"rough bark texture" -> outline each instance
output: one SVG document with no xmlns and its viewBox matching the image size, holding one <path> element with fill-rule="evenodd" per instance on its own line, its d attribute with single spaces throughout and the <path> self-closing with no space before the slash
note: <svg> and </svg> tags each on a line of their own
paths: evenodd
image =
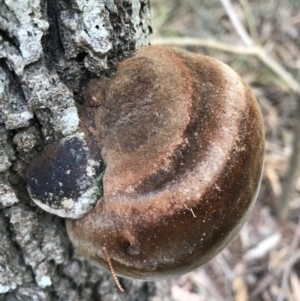
<svg viewBox="0 0 300 301">
<path fill-rule="evenodd" d="M 37 152 L 42 151 L 45 145 L 62 138 L 80 132 L 77 107 L 82 104 L 79 92 L 81 82 L 87 78 L 106 75 L 112 75 L 115 63 L 131 55 L 134 50 L 147 43 L 147 37 L 151 30 L 148 0 L 18 0 L 0 0 L 0 239 L 0 300 L 166 300 L 170 300 L 168 281 L 162 282 L 143 282 L 120 279 L 126 293 L 119 293 L 110 274 L 102 271 L 87 261 L 74 250 L 66 234 L 64 220 L 41 210 L 31 201 L 27 193 L 25 176 L 28 165 Z"/>
</svg>

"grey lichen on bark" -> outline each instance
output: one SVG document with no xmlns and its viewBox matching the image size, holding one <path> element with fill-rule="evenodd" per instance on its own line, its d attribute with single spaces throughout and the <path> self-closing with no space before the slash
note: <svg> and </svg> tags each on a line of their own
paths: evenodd
<svg viewBox="0 0 300 301">
<path fill-rule="evenodd" d="M 110 275 L 91 264 L 74 251 L 66 234 L 64 220 L 41 210 L 31 201 L 26 188 L 26 171 L 30 162 L 45 146 L 63 138 L 81 134 L 78 108 L 82 103 L 79 95 L 80 83 L 88 78 L 113 74 L 115 63 L 130 56 L 137 48 L 148 44 L 147 38 L 151 31 L 149 7 L 149 0 L 30 0 L 24 1 L 0 0 L 0 234 L 1 238 L 0 257 L 0 300 L 101 300 L 149 300 L 155 295 L 168 300 L 163 290 L 168 291 L 167 286 L 163 285 L 157 290 L 155 283 L 151 283 L 123 280 L 122 283 L 127 291 L 126 295 L 119 295 Z"/>
</svg>

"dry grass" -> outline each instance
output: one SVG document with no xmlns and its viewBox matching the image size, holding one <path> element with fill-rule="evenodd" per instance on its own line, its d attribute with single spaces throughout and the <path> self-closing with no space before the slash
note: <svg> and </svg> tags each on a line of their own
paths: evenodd
<svg viewBox="0 0 300 301">
<path fill-rule="evenodd" d="M 298 168 L 291 169 L 289 162 L 294 149 L 295 131 L 300 122 L 299 108 L 297 112 L 297 102 L 300 103 L 300 90 L 296 90 L 300 82 L 300 0 L 276 0 L 270 1 L 248 0 L 235 0 L 232 9 L 240 25 L 234 21 L 221 3 L 228 2 L 224 0 L 152 0 L 152 16 L 154 32 L 151 39 L 155 42 L 170 38 L 183 41 L 182 46 L 189 50 L 213 56 L 232 66 L 253 89 L 261 107 L 265 123 L 266 137 L 266 150 L 265 165 L 262 184 L 257 203 L 248 220 L 239 234 L 225 250 L 209 263 L 195 271 L 174 280 L 172 290 L 174 301 L 215 301 L 228 300 L 244 301 L 248 300 L 263 301 L 300 301 L 300 180 Z M 287 214 L 285 219 L 280 219 L 276 213 L 283 192 L 285 188 L 284 179 L 291 181 L 285 209 Z M 254 46 L 263 50 L 267 58 L 282 68 L 275 70 L 258 56 L 248 53 Z M 186 36 L 202 41 L 202 47 L 194 44 L 184 43 Z M 229 46 L 232 51 L 213 46 L 205 45 L 207 41 Z M 299 156 L 291 165 L 298 164 Z M 284 72 L 293 79 L 286 78 Z M 287 176 L 287 171 L 294 174 Z"/>
</svg>

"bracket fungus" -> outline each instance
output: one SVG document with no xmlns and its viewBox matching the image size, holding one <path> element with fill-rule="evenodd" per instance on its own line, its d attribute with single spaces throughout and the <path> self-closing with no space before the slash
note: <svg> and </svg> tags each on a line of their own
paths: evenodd
<svg viewBox="0 0 300 301">
<path fill-rule="evenodd" d="M 263 121 L 257 102 L 250 89 L 230 67 L 212 58 L 173 48 L 149 46 L 139 49 L 133 57 L 120 63 L 114 76 L 110 79 L 91 81 L 84 90 L 88 105 L 81 112 L 81 125 L 84 133 L 81 144 L 74 138 L 82 151 L 83 162 L 64 156 L 63 151 L 57 151 L 57 144 L 50 158 L 42 154 L 29 168 L 28 177 L 29 192 L 35 200 L 51 193 L 56 202 L 65 197 L 79 199 L 80 188 L 76 187 L 79 177 L 91 178 L 86 187 L 92 190 L 91 197 L 97 198 L 95 186 L 100 185 L 97 180 L 103 172 L 103 192 L 93 208 L 82 217 L 69 215 L 66 223 L 69 236 L 73 244 L 82 254 L 104 268 L 109 269 L 106 250 L 117 275 L 141 279 L 156 279 L 185 273 L 208 261 L 227 245 L 242 226 L 256 198 L 260 182 L 263 163 L 264 147 Z M 75 176 L 68 181 L 68 194 L 64 190 L 64 186 L 56 189 L 43 184 L 43 177 L 37 179 L 38 171 L 52 168 L 47 162 L 52 159 L 58 162 L 68 162 L 59 165 L 60 173 L 51 172 L 50 177 L 64 175 L 68 169 Z M 89 159 L 97 164 L 90 164 L 90 173 L 87 167 Z M 70 146 L 62 148 L 70 153 Z"/>
</svg>

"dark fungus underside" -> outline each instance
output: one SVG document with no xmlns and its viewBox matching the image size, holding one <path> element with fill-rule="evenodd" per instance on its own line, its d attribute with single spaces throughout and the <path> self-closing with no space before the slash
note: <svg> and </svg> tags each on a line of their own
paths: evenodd
<svg viewBox="0 0 300 301">
<path fill-rule="evenodd" d="M 76 199 L 83 188 L 74 185 L 85 172 L 85 167 L 87 163 L 87 155 L 84 149 L 83 143 L 77 138 L 75 137 L 62 144 L 58 143 L 54 143 L 45 147 L 45 148 L 30 166 L 27 173 L 27 183 L 31 190 L 32 197 L 40 200 L 44 203 L 54 206 L 60 203 L 63 198 L 67 198 Z"/>
<path fill-rule="evenodd" d="M 103 180 L 104 194 L 94 209 L 82 219 L 67 222 L 68 232 L 73 243 L 82 253 L 106 268 L 107 263 L 102 251 L 105 245 L 117 273 L 124 276 L 147 279 L 158 278 L 187 272 L 209 260 L 226 245 L 237 232 L 243 223 L 249 209 L 254 202 L 259 184 L 263 160 L 264 140 L 262 120 L 257 103 L 250 90 L 230 68 L 213 59 L 179 50 L 159 47 L 144 47 L 138 51 L 134 57 L 121 63 L 115 76 L 105 84 L 104 92 L 95 92 L 95 98 L 102 100 L 99 110 L 100 133 L 97 137 L 106 167 Z"/>
</svg>

